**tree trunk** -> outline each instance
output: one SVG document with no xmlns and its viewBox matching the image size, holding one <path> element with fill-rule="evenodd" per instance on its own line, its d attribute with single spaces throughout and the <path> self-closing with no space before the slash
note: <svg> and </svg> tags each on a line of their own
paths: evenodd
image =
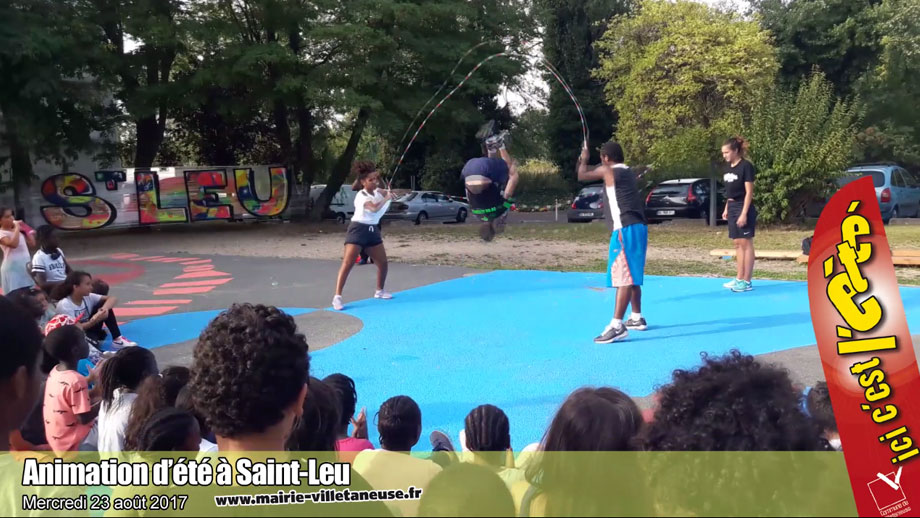
<svg viewBox="0 0 920 518">
<path fill-rule="evenodd" d="M 13 208 L 17 210 L 25 208 L 26 204 L 31 205 L 30 190 L 33 174 L 33 170 L 29 146 L 24 142 L 19 134 L 14 112 L 4 105 L 1 112 L 5 115 L 1 120 L 5 128 L 5 138 L 9 147 L 13 189 Z M 22 214 L 17 214 L 17 219 L 22 218 Z"/>
<path fill-rule="evenodd" d="M 153 165 L 164 137 L 164 131 L 161 127 L 155 115 L 136 120 L 136 144 L 135 157 L 133 166 L 137 168 L 149 168 Z"/>
<path fill-rule="evenodd" d="M 168 101 L 162 96 L 158 107 L 150 113 L 135 119 L 137 140 L 134 167 L 141 168 L 149 168 L 154 164 L 159 150 L 163 142 L 168 114 Z M 176 55 L 175 51 L 153 48 L 145 48 L 147 88 L 168 84 L 172 65 Z"/>
<path fill-rule="evenodd" d="M 314 118 L 312 110 L 300 101 L 296 110 L 299 132 L 297 146 L 296 165 L 294 173 L 294 178 L 298 178 L 298 173 L 303 173 L 302 178 L 302 184 L 307 189 L 311 186 L 315 176 L 313 141 L 313 130 Z"/>
<path fill-rule="evenodd" d="M 717 211 L 718 207 L 717 203 L 718 195 L 718 186 L 717 181 L 718 163 L 712 160 L 711 165 L 710 199 L 709 208 L 709 226 L 713 227 L 717 227 L 718 216 Z"/>
<path fill-rule="evenodd" d="M 27 216 L 34 217 L 34 214 L 22 214 L 21 212 L 28 213 L 32 205 L 31 194 L 31 190 L 33 171 L 30 153 L 28 147 L 23 144 L 17 137 L 10 134 L 9 139 L 10 158 L 13 181 L 14 207 L 17 212 L 16 216 L 18 220 Z"/>
<path fill-rule="evenodd" d="M 362 107 L 358 112 L 351 135 L 345 149 L 337 161 L 333 169 L 332 174 L 325 188 L 321 193 L 311 211 L 310 221 L 320 221 L 334 194 L 338 192 L 348 175 L 361 138 L 370 116 L 371 110 L 367 107 Z"/>
</svg>

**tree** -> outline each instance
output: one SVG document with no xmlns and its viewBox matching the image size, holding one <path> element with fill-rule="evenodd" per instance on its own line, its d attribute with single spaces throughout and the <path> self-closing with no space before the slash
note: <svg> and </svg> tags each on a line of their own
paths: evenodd
<svg viewBox="0 0 920 518">
<path fill-rule="evenodd" d="M 163 141 L 167 123 L 185 89 L 173 81 L 174 66 L 187 58 L 188 33 L 191 22 L 187 16 L 188 0 L 73 0 L 80 10 L 80 20 L 94 25 L 102 44 L 98 46 L 92 64 L 93 71 L 98 74 L 104 85 L 113 90 L 134 128 L 136 139 L 133 166 L 140 168 L 152 166 Z"/>
<path fill-rule="evenodd" d="M 234 96 L 234 103 L 268 114 L 279 158 L 303 184 L 310 185 L 325 166 L 326 185 L 311 213 L 317 219 L 345 180 L 360 147 L 365 130 L 372 125 L 377 135 L 392 135 L 402 130 L 464 50 L 484 39 L 511 43 L 526 24 L 505 2 L 446 0 L 420 2 L 413 0 L 357 0 L 346 5 L 332 0 L 309 2 L 298 0 L 243 0 L 235 2 L 213 0 L 201 3 L 201 16 L 210 20 L 205 32 L 204 61 L 192 81 L 200 85 L 219 84 Z M 501 78 L 516 74 L 519 64 L 496 60 L 494 66 L 485 67 L 428 125 L 426 134 L 440 130 L 449 135 L 468 122 L 477 122 L 480 116 L 475 106 L 460 101 L 481 95 L 484 89 L 494 93 Z M 334 127 L 336 142 L 343 144 L 329 165 L 328 150 L 316 138 L 327 132 Z M 480 51 L 494 53 L 501 44 Z"/>
<path fill-rule="evenodd" d="M 866 129 L 860 133 L 859 138 L 863 150 L 861 159 L 865 161 L 894 160 L 913 168 L 920 168 L 920 89 L 916 79 L 920 73 L 920 26 L 916 23 L 920 15 L 920 0 L 885 0 L 873 13 L 878 32 L 885 35 L 881 40 L 882 50 L 878 62 L 862 79 L 857 88 L 866 102 Z"/>
<path fill-rule="evenodd" d="M 764 96 L 756 105 L 750 122 L 744 130 L 751 144 L 751 159 L 758 169 L 755 196 L 759 219 L 765 222 L 788 222 L 800 217 L 807 203 L 816 196 L 825 194 L 834 179 L 842 175 L 852 160 L 856 135 L 861 121 L 860 103 L 845 101 L 835 96 L 832 84 L 817 70 L 796 90 L 783 88 Z"/>
<path fill-rule="evenodd" d="M 608 20 L 612 17 L 630 13 L 633 0 L 538 0 L 538 17 L 544 27 L 543 50 L 545 59 L 555 66 L 569 85 L 582 106 L 590 132 L 589 149 L 596 149 L 603 143 L 609 140 L 616 127 L 618 118 L 614 106 L 605 102 L 603 85 L 591 75 L 591 71 L 598 66 L 598 55 L 593 45 L 605 32 Z M 548 104 L 549 116 L 546 126 L 550 157 L 560 167 L 565 178 L 575 181 L 575 163 L 583 143 L 581 122 L 575 106 L 563 88 L 551 74 L 546 73 L 544 77 L 551 87 Z"/>
<path fill-rule="evenodd" d="M 696 174 L 710 172 L 720 158 L 719 149 L 723 139 L 738 132 L 760 93 L 772 86 L 777 66 L 774 49 L 770 45 L 768 34 L 754 22 L 742 20 L 737 14 L 719 11 L 705 5 L 685 0 L 644 0 L 635 17 L 617 16 L 597 45 L 602 56 L 595 76 L 606 81 L 607 102 L 619 112 L 618 138 L 623 144 L 630 162 L 650 164 L 659 169 L 674 169 Z"/>
<path fill-rule="evenodd" d="M 881 35 L 873 13 L 882 0 L 756 0 L 752 5 L 762 25 L 773 34 L 779 58 L 781 79 L 784 84 L 793 87 L 810 76 L 813 67 L 817 66 L 832 84 L 837 94 L 847 96 L 855 93 L 856 84 L 861 76 L 872 69 L 881 52 Z"/>
<path fill-rule="evenodd" d="M 32 162 L 43 159 L 62 165 L 80 152 L 97 148 L 91 136 L 94 131 L 104 131 L 107 127 L 107 112 L 102 91 L 94 77 L 88 74 L 89 53 L 95 48 L 94 34 L 75 15 L 72 5 L 68 2 L 49 0 L 21 0 L 0 5 L 0 101 L 0 141 L 9 151 L 13 176 L 14 204 L 23 206 L 29 198 L 26 194 L 33 177 Z"/>
<path fill-rule="evenodd" d="M 536 108 L 529 108 L 514 118 L 512 125 L 512 138 L 511 145 L 516 159 L 522 162 L 528 159 L 549 159 L 550 155 L 549 150 L 548 134 L 550 117 L 548 111 Z"/>
</svg>

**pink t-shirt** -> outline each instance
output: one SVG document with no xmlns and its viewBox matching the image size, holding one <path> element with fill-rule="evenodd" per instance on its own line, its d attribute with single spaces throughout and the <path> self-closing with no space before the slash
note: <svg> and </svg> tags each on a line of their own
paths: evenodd
<svg viewBox="0 0 920 518">
<path fill-rule="evenodd" d="M 336 445 L 336 449 L 339 453 L 338 456 L 340 461 L 345 462 L 353 462 L 358 452 L 365 450 L 373 450 L 374 448 L 372 443 L 368 440 L 349 437 L 344 439 L 337 440 Z"/>
<path fill-rule="evenodd" d="M 43 409 L 43 415 L 45 422 L 45 432 L 48 443 L 55 452 L 76 451 L 91 429 L 93 424 L 82 424 L 77 415 L 91 411 L 91 403 L 89 395 L 89 388 L 85 377 L 76 371 L 68 370 L 62 371 L 55 367 L 49 375 L 46 382 Z"/>
</svg>

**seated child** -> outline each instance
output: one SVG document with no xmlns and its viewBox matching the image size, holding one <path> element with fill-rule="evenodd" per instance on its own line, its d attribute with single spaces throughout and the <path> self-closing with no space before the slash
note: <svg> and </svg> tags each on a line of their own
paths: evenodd
<svg viewBox="0 0 920 518">
<path fill-rule="evenodd" d="M 87 357 L 89 348 L 83 331 L 75 325 L 65 325 L 51 331 L 45 339 L 44 346 L 45 351 L 59 362 L 50 371 L 45 385 L 43 409 L 47 442 L 54 452 L 78 451 L 92 428 L 100 407 L 91 403 L 88 379 L 76 371 L 79 360 Z"/>
</svg>

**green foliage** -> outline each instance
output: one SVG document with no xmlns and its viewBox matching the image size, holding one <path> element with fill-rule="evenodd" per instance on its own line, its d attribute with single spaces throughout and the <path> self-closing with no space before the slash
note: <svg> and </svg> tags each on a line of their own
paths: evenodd
<svg viewBox="0 0 920 518">
<path fill-rule="evenodd" d="M 598 56 L 593 46 L 605 31 L 609 19 L 614 16 L 630 13 L 634 0 L 537 0 L 537 16 L 544 28 L 543 41 L 543 52 L 546 60 L 552 63 L 572 89 L 583 108 L 590 131 L 589 148 L 593 150 L 610 139 L 617 124 L 617 112 L 605 101 L 603 85 L 591 75 L 591 71 L 598 66 Z M 549 72 L 543 75 L 551 88 L 548 101 L 549 119 L 546 124 L 550 158 L 560 166 L 563 177 L 574 183 L 576 175 L 575 164 L 583 144 L 582 127 L 578 113 L 568 94 Z"/>
<path fill-rule="evenodd" d="M 763 26 L 773 34 L 781 66 L 781 79 L 784 84 L 794 86 L 809 77 L 813 67 L 817 66 L 827 77 L 838 95 L 850 95 L 857 92 L 856 85 L 860 77 L 871 69 L 879 56 L 881 32 L 873 9 L 883 0 L 756 0 L 753 5 Z"/>
<path fill-rule="evenodd" d="M 873 19 L 882 35 L 881 41 L 882 51 L 878 63 L 865 76 L 859 85 L 859 90 L 867 105 L 866 128 L 858 137 L 863 150 L 861 157 L 863 161 L 894 160 L 914 169 L 920 167 L 920 88 L 916 80 L 920 72 L 920 25 L 916 22 L 920 16 L 920 0 L 885 0 L 873 12 Z"/>
<path fill-rule="evenodd" d="M 536 176 L 560 176 L 560 168 L 550 161 L 545 159 L 531 159 L 523 162 L 518 168 L 518 172 L 521 174 Z"/>
<path fill-rule="evenodd" d="M 21 193 L 32 180 L 32 161 L 43 159 L 62 165 L 85 150 L 101 151 L 91 137 L 93 131 L 103 131 L 107 128 L 110 114 L 96 78 L 90 75 L 88 65 L 95 42 L 91 29 L 77 17 L 71 3 L 51 0 L 18 0 L 0 4 L 0 78 L 0 146 L 9 150 L 9 160 L 17 204 L 25 200 Z"/>
<path fill-rule="evenodd" d="M 421 188 L 428 190 L 433 190 L 452 195 L 465 195 L 463 183 L 460 177 L 460 173 L 465 162 L 462 159 L 456 152 L 449 152 L 428 157 L 425 169 L 421 176 Z"/>
<path fill-rule="evenodd" d="M 722 12 L 702 4 L 685 0 L 644 0 L 634 17 L 617 16 L 597 45 L 601 55 L 600 66 L 595 72 L 597 77 L 607 82 L 605 90 L 608 102 L 619 112 L 618 138 L 623 145 L 630 163 L 654 165 L 657 169 L 675 169 L 709 176 L 712 163 L 719 158 L 719 147 L 724 138 L 737 132 L 761 92 L 772 86 L 777 64 L 768 34 L 754 22 L 742 20 L 737 14 Z"/>
<path fill-rule="evenodd" d="M 825 73 L 838 95 L 858 94 L 865 102 L 866 114 L 863 127 L 857 138 L 861 151 L 858 157 L 860 161 L 892 160 L 913 168 L 920 168 L 920 93 L 915 79 L 920 71 L 916 56 L 920 40 L 920 26 L 916 23 L 920 12 L 918 0 L 872 0 L 856 2 L 848 0 L 759 0 L 752 3 L 762 24 L 774 35 L 781 64 L 781 83 L 795 86 L 806 77 L 814 65 Z"/>
<path fill-rule="evenodd" d="M 758 170 L 755 186 L 755 201 L 760 219 L 766 223 L 777 222 L 789 222 L 799 217 L 808 201 L 825 193 L 833 179 L 840 176 L 850 164 L 853 156 L 855 139 L 861 120 L 860 104 L 839 99 L 833 94 L 833 85 L 817 70 L 799 87 L 797 92 L 781 89 L 762 98 L 756 105 L 752 119 L 745 131 L 751 145 L 750 158 Z"/>
<path fill-rule="evenodd" d="M 542 206 L 551 205 L 557 202 L 566 203 L 571 200 L 573 191 L 567 179 L 561 175 L 558 167 L 553 163 L 547 160 L 534 159 L 525 162 L 519 166 L 519 185 L 516 192 L 516 197 L 518 205 L 535 206 Z"/>
<path fill-rule="evenodd" d="M 73 5 L 76 20 L 92 27 L 95 41 L 88 47 L 91 51 L 87 65 L 106 87 L 111 89 L 128 119 L 133 123 L 136 140 L 134 157 L 129 166 L 146 167 L 152 166 L 165 135 L 167 122 L 186 91 L 185 85 L 177 84 L 173 75 L 174 67 L 188 60 L 189 30 L 193 24 L 185 0 L 67 0 Z"/>
<path fill-rule="evenodd" d="M 522 161 L 530 159 L 546 159 L 550 158 L 548 138 L 548 128 L 550 120 L 550 113 L 542 109 L 529 108 L 514 118 L 511 130 L 512 141 L 510 147 L 515 159 Z"/>
</svg>

